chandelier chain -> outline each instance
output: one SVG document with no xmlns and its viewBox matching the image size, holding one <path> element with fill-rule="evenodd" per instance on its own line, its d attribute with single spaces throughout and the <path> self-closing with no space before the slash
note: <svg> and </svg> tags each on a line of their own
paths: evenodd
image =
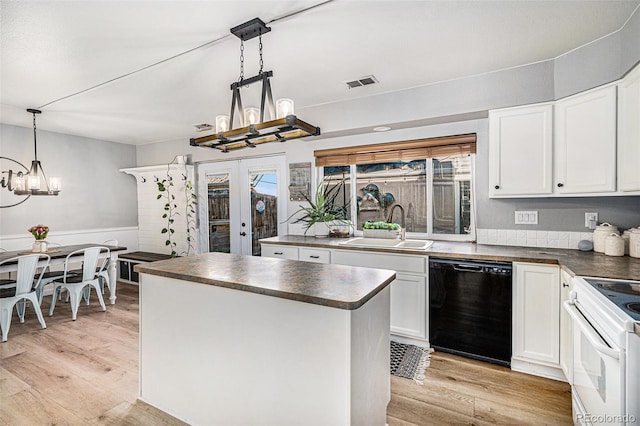
<svg viewBox="0 0 640 426">
<path fill-rule="evenodd" d="M 33 117 L 33 125 L 34 143 L 34 158 L 37 162 L 37 151 L 36 132 L 36 112 L 32 113 Z"/>
<path fill-rule="evenodd" d="M 259 63 L 260 67 L 259 72 L 260 76 L 263 72 L 263 47 L 261 33 L 259 35 Z"/>
<path fill-rule="evenodd" d="M 240 75 L 238 80 L 239 82 L 243 80 L 244 78 L 244 43 L 242 39 L 241 38 L 240 53 Z"/>
</svg>

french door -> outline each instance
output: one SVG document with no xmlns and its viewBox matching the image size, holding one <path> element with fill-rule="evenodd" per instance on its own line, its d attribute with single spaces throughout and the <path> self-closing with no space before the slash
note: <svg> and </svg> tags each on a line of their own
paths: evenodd
<svg viewBox="0 0 640 426">
<path fill-rule="evenodd" d="M 258 240 L 286 233 L 286 189 L 284 172 L 286 164 L 284 155 L 200 164 L 198 168 L 198 199 L 200 224 L 201 252 L 222 252 L 257 256 L 261 254 Z"/>
</svg>

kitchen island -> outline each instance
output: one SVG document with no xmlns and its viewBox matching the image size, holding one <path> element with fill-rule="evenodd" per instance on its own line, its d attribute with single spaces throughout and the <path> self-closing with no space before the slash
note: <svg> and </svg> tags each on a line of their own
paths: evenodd
<svg viewBox="0 0 640 426">
<path fill-rule="evenodd" d="M 140 275 L 140 399 L 190 424 L 297 425 L 385 425 L 386 407 L 390 398 L 389 358 L 389 285 L 395 278 L 394 271 L 216 253 L 198 255 L 138 265 L 134 268 Z"/>
</svg>

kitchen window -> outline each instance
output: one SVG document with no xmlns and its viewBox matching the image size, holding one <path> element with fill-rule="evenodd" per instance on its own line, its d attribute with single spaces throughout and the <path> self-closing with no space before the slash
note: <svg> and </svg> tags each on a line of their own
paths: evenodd
<svg viewBox="0 0 640 426">
<path fill-rule="evenodd" d="M 393 209 L 393 222 L 401 223 L 403 219 L 407 234 L 415 238 L 429 238 L 445 240 L 471 241 L 475 239 L 475 224 L 473 199 L 475 140 L 475 134 L 449 137 L 316 151 L 316 161 L 325 184 L 330 186 L 337 185 L 341 187 L 336 201 L 348 208 L 349 218 L 355 225 L 356 232 L 361 232 L 364 221 L 386 221 Z"/>
</svg>

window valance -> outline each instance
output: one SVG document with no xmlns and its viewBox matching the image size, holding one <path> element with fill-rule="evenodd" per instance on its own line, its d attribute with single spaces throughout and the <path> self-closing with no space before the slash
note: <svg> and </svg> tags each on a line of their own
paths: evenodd
<svg viewBox="0 0 640 426">
<path fill-rule="evenodd" d="M 355 164 L 366 164 L 399 161 L 409 161 L 419 159 L 441 157 L 455 155 L 471 154 L 476 152 L 476 133 L 467 134 L 385 143 L 319 150 L 314 151 L 317 167 L 330 166 L 337 166 Z"/>
</svg>

